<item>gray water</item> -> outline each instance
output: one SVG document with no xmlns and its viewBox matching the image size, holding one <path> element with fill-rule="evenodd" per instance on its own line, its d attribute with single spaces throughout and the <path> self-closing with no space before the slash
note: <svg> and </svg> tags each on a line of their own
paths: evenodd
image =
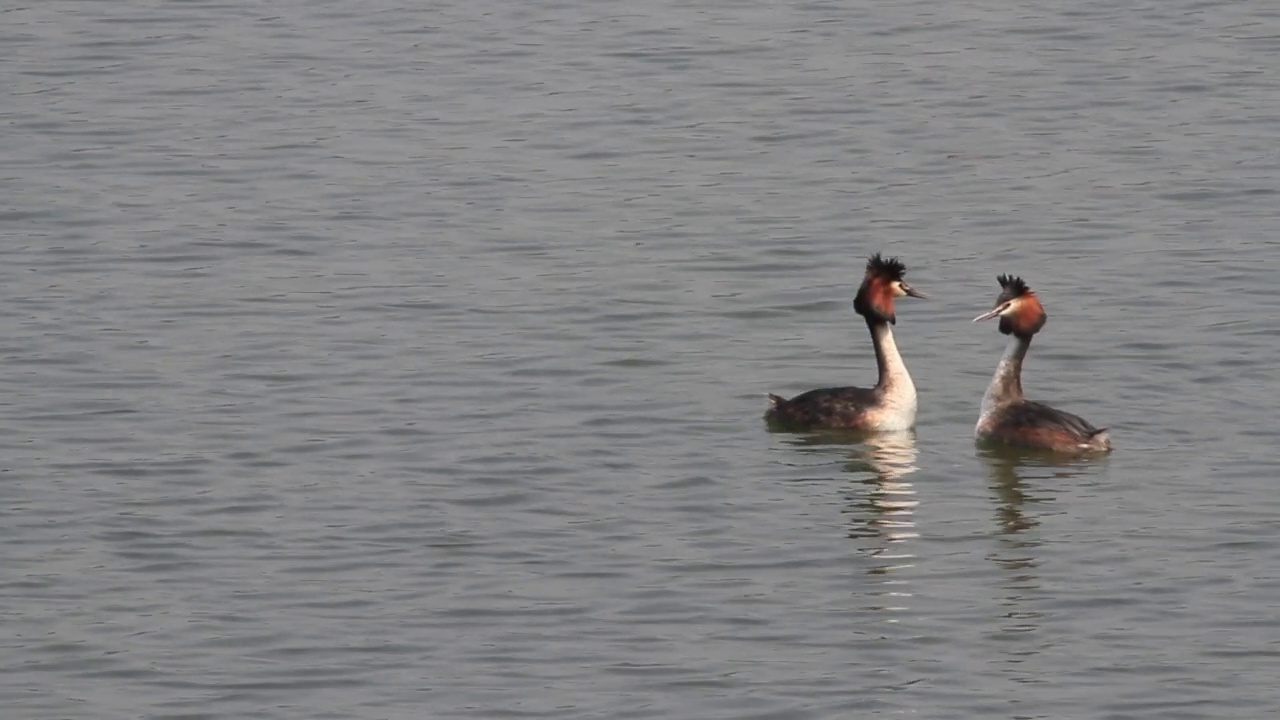
<svg viewBox="0 0 1280 720">
<path fill-rule="evenodd" d="M 1 13 L 0 200 L 0 549 L 0 704 L 5 718 L 1258 718 L 1273 714 L 1280 691 L 1280 499 L 1274 455 L 1280 247 L 1280 11 L 1271 3 L 962 2 L 457 2 L 393 3 L 56 2 L 11 6 Z M 917 431 L 860 441 L 768 433 L 763 393 L 875 382 L 869 337 L 849 305 L 868 254 L 900 255 L 928 301 L 901 301 L 896 335 L 921 394 Z M 1026 364 L 1028 393 L 1111 428 L 1117 450 L 1106 459 L 1075 463 L 978 452 L 971 437 L 980 397 L 1005 343 L 994 327 L 968 321 L 991 306 L 1003 272 L 1023 274 L 1051 315 Z"/>
</svg>

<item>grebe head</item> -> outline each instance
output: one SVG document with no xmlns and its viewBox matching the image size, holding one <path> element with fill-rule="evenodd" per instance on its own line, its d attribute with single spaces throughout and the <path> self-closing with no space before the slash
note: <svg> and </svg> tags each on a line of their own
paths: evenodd
<svg viewBox="0 0 1280 720">
<path fill-rule="evenodd" d="M 1001 275 L 997 278 L 1002 288 L 992 310 L 975 318 L 973 322 L 1000 317 L 999 329 L 1002 334 L 1013 334 L 1023 338 L 1030 338 L 1042 328 L 1047 319 L 1047 314 L 1035 294 L 1020 277 Z"/>
<path fill-rule="evenodd" d="M 915 290 L 904 281 L 905 266 L 896 258 L 885 259 L 878 253 L 868 260 L 864 279 L 854 299 L 854 308 L 857 313 L 871 319 L 891 323 L 896 323 L 894 300 L 899 297 L 908 296 L 925 299 L 926 295 Z"/>
</svg>

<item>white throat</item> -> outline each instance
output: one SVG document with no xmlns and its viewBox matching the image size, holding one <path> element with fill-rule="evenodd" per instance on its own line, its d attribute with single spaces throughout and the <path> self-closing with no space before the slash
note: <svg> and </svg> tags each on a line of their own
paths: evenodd
<svg viewBox="0 0 1280 720">
<path fill-rule="evenodd" d="M 881 429 L 886 430 L 906 429 L 914 426 L 917 410 L 917 397 L 916 388 L 897 348 L 890 323 L 879 322 L 870 325 L 879 371 L 879 380 L 875 389 L 880 395 L 884 410 L 884 420 Z"/>
</svg>

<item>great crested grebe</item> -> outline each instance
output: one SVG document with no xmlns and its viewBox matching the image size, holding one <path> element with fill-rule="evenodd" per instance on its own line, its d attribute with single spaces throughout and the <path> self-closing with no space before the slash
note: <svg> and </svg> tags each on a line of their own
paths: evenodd
<svg viewBox="0 0 1280 720">
<path fill-rule="evenodd" d="M 1112 445 L 1107 428 L 1097 428 L 1079 416 L 1055 409 L 1047 405 L 1025 400 L 1020 379 L 1023 362 L 1033 337 L 1045 324 L 1047 315 L 1038 298 L 1021 278 L 1001 274 L 998 279 L 1002 289 L 992 310 L 975 318 L 974 322 L 999 317 L 999 331 L 1012 337 L 983 398 L 979 419 L 975 428 L 976 439 L 1025 448 L 1074 453 L 1110 451 Z"/>
<path fill-rule="evenodd" d="M 792 430 L 835 429 L 870 431 L 893 431 L 909 429 L 914 425 L 917 409 L 917 397 L 915 387 L 896 346 L 891 327 L 896 321 L 894 300 L 903 296 L 926 298 L 903 281 L 905 266 L 895 258 L 885 259 L 878 253 L 867 262 L 865 277 L 853 302 L 855 311 L 865 318 L 874 344 L 879 374 L 878 382 L 874 388 L 841 387 L 810 390 L 789 400 L 774 394 L 767 395 L 771 405 L 764 415 L 770 423 Z"/>
</svg>

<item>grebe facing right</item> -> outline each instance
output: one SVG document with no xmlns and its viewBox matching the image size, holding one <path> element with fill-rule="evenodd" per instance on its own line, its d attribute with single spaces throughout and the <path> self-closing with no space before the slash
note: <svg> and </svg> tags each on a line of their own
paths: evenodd
<svg viewBox="0 0 1280 720">
<path fill-rule="evenodd" d="M 825 430 L 843 430 L 873 432 L 908 430 L 914 426 L 917 410 L 916 389 L 896 346 L 891 326 L 896 322 L 895 299 L 904 296 L 926 298 L 903 280 L 905 266 L 895 258 L 885 259 L 878 253 L 869 259 L 863 281 L 854 300 L 854 310 L 864 317 L 871 335 L 879 371 L 879 380 L 874 388 L 840 387 L 811 390 L 790 399 L 768 393 L 770 406 L 764 415 L 770 424 L 794 431 Z"/>
<path fill-rule="evenodd" d="M 1002 290 L 992 310 L 975 318 L 974 322 L 999 317 L 999 332 L 1011 336 L 1010 343 L 1000 362 L 982 401 L 980 416 L 975 429 L 976 439 L 1013 446 L 1067 453 L 1105 452 L 1111 450 L 1111 442 L 1107 428 L 1097 428 L 1078 416 L 1026 400 L 1023 394 L 1020 377 L 1022 364 L 1034 335 L 1044 326 L 1048 317 L 1039 300 L 1021 278 L 1001 274 L 998 278 Z"/>
</svg>

